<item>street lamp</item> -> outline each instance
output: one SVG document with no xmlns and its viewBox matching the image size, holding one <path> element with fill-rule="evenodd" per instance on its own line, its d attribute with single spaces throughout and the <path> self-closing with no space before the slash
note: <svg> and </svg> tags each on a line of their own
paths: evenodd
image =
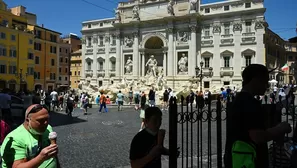
<svg viewBox="0 0 297 168">
<path fill-rule="evenodd" d="M 23 69 L 20 69 L 20 72 L 17 72 L 16 70 L 15 74 L 16 78 L 20 79 L 19 80 L 20 86 L 19 90 L 21 90 L 21 85 L 22 81 L 24 81 L 23 75 L 25 75 L 27 78 L 28 74 L 27 73 L 23 74 Z"/>
<path fill-rule="evenodd" d="M 213 68 L 211 67 L 209 67 L 209 73 L 208 75 L 204 75 L 203 70 L 204 61 L 203 63 L 201 60 L 200 65 L 200 69 L 197 65 L 195 68 L 196 76 L 196 78 L 199 78 L 200 86 L 200 91 L 202 91 L 202 81 L 204 77 L 211 77 L 213 73 L 212 70 L 213 72 Z"/>
</svg>

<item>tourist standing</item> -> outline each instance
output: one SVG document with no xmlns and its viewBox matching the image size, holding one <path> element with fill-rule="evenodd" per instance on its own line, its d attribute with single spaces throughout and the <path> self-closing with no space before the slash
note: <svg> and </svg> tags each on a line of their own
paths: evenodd
<svg viewBox="0 0 297 168">
<path fill-rule="evenodd" d="M 100 95 L 98 95 L 95 100 L 97 106 L 98 105 L 99 107 L 100 99 Z"/>
<path fill-rule="evenodd" d="M 56 90 L 55 90 L 51 92 L 50 95 L 52 99 L 52 105 L 53 111 L 57 111 L 55 110 L 58 109 L 58 92 L 57 94 Z"/>
<path fill-rule="evenodd" d="M 66 102 L 66 114 L 69 114 L 67 115 L 72 116 L 72 114 L 74 106 L 74 99 L 72 95 L 73 94 L 69 94 L 67 99 Z"/>
<path fill-rule="evenodd" d="M 146 101 L 147 101 L 146 96 L 144 91 L 143 90 L 141 97 L 140 103 L 141 107 L 140 113 L 141 125 L 140 132 L 143 128 L 144 130 L 145 125 L 144 124 L 145 115 Z"/>
<path fill-rule="evenodd" d="M 103 90 L 101 93 L 100 100 L 100 104 L 99 113 L 101 113 L 102 109 L 103 107 L 104 109 L 106 114 L 108 111 L 106 104 L 106 95 L 105 97 Z"/>
<path fill-rule="evenodd" d="M 118 111 L 122 111 L 123 102 L 124 96 L 121 92 L 121 89 L 117 95 L 118 105 Z"/>
<path fill-rule="evenodd" d="M 135 110 L 139 110 L 140 109 L 139 105 L 140 101 L 140 92 L 136 91 L 134 96 Z"/>
<path fill-rule="evenodd" d="M 256 64 L 251 64 L 245 68 L 242 74 L 243 81 L 242 83 L 243 87 L 240 93 L 239 91 L 230 110 L 229 118 L 230 124 L 228 128 L 230 128 L 227 133 L 224 161 L 227 168 L 232 167 L 245 167 L 268 168 L 269 164 L 268 147 L 267 142 L 272 140 L 283 141 L 285 134 L 291 132 L 291 127 L 289 123 L 284 122 L 272 128 L 267 128 L 265 123 L 266 119 L 265 113 L 262 108 L 261 103 L 255 99 L 255 96 L 260 95 L 264 95 L 268 87 L 269 75 L 268 69 L 264 65 Z M 254 153 L 255 159 L 251 157 L 249 153 Z M 245 163 L 249 163 L 249 165 L 245 165 Z"/>
<path fill-rule="evenodd" d="M 168 108 L 169 94 L 168 90 L 165 90 L 163 94 L 163 106 L 162 110 L 167 110 Z"/>
<path fill-rule="evenodd" d="M 131 87 L 128 94 L 129 100 L 129 104 L 131 105 L 133 101 L 133 92 L 132 87 Z"/>
<path fill-rule="evenodd" d="M 155 92 L 153 87 L 152 89 L 150 89 L 148 97 L 149 97 L 149 103 L 151 107 L 155 106 Z"/>
<path fill-rule="evenodd" d="M 87 95 L 86 94 L 83 100 L 83 107 L 84 115 L 87 115 L 87 111 L 89 104 L 89 99 Z"/>
</svg>

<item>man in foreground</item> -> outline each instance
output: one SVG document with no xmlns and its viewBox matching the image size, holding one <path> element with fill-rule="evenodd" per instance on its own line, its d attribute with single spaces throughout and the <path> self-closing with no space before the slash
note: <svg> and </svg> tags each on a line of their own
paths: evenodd
<svg viewBox="0 0 297 168">
<path fill-rule="evenodd" d="M 225 168 L 236 168 L 235 163 L 241 164 L 240 168 L 241 167 L 254 165 L 251 167 L 262 168 L 268 168 L 268 151 L 267 142 L 273 140 L 279 140 L 283 139 L 285 134 L 291 132 L 291 128 L 289 124 L 285 122 L 278 125 L 272 128 L 266 128 L 265 124 L 266 117 L 259 101 L 255 99 L 255 96 L 264 94 L 269 86 L 268 84 L 269 78 L 269 72 L 265 66 L 258 64 L 252 64 L 245 68 L 242 74 L 243 82 L 243 87 L 241 92 L 237 93 L 231 112 L 229 121 L 231 130 L 228 132 L 226 145 L 225 158 Z M 249 148 L 253 153 L 238 151 L 244 149 L 244 147 Z M 234 156 L 239 156 L 240 159 L 234 160 Z M 236 147 L 237 143 L 240 146 Z M 242 165 L 247 163 L 249 165 Z M 238 149 L 237 151 L 233 149 Z"/>
<path fill-rule="evenodd" d="M 25 119 L 24 123 L 7 135 L 1 147 L 2 164 L 2 168 L 31 168 L 40 167 L 55 168 L 60 167 L 57 156 L 58 150 L 58 146 L 55 144 L 50 144 L 49 133 L 52 132 L 52 126 L 48 125 L 49 117 L 48 111 L 41 105 L 37 104 L 35 105 L 31 105 L 26 111 Z"/>
</svg>

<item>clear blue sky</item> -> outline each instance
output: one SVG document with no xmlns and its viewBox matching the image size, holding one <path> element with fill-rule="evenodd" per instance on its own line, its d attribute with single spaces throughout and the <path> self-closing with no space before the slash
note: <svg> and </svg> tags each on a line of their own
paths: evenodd
<svg viewBox="0 0 297 168">
<path fill-rule="evenodd" d="M 81 25 L 82 21 L 105 18 L 114 16 L 113 9 L 117 7 L 117 2 L 122 1 L 128 1 L 126 0 L 86 0 L 89 2 L 97 5 L 109 10 L 109 11 L 101 9 L 93 5 L 88 4 L 82 0 L 4 0 L 8 5 L 10 7 L 21 5 L 25 6 L 28 12 L 37 14 L 38 24 L 44 24 L 48 28 L 62 33 L 63 34 L 75 33 L 80 35 Z M 267 8 L 266 15 L 266 19 L 271 29 L 285 39 L 297 36 L 296 32 L 297 16 L 297 0 L 265 0 L 265 7 Z M 202 0 L 202 4 L 213 2 L 224 1 L 222 0 Z"/>
</svg>

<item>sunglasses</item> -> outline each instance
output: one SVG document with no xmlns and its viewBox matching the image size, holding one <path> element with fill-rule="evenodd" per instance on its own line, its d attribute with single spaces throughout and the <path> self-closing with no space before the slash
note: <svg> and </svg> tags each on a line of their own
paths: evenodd
<svg viewBox="0 0 297 168">
<path fill-rule="evenodd" d="M 36 105 L 28 112 L 27 117 L 28 119 L 29 114 L 30 114 L 38 112 L 44 108 L 44 106 L 39 104 Z"/>
</svg>

